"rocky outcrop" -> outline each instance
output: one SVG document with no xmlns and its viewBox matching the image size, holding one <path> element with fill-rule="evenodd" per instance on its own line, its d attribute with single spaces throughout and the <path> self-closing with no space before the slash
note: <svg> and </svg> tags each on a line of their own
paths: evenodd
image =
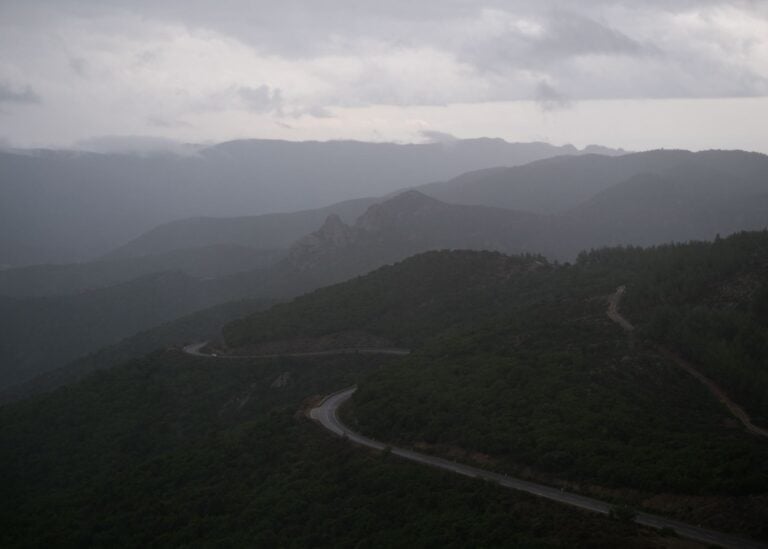
<svg viewBox="0 0 768 549">
<path fill-rule="evenodd" d="M 333 214 L 328 216 L 323 225 L 316 231 L 304 237 L 295 243 L 290 249 L 287 260 L 293 267 L 301 271 L 311 270 L 337 252 L 353 245 L 359 237 L 359 229 L 351 227 L 343 222 L 338 215 Z"/>
</svg>

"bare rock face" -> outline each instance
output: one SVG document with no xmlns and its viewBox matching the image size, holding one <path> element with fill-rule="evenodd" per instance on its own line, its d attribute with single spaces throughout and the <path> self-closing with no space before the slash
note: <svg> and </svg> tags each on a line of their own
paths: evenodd
<svg viewBox="0 0 768 549">
<path fill-rule="evenodd" d="M 318 230 L 304 237 L 295 243 L 291 248 L 288 255 L 288 262 L 295 268 L 299 270 L 310 270 L 324 259 L 335 253 L 339 250 L 353 245 L 358 236 L 358 230 L 345 224 L 338 215 L 331 214 Z"/>
</svg>

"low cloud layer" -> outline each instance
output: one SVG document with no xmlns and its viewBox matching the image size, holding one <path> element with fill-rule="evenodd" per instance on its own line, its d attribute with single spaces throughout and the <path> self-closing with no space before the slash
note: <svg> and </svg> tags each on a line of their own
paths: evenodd
<svg viewBox="0 0 768 549">
<path fill-rule="evenodd" d="M 236 120 L 248 120 L 252 133 L 266 135 L 278 128 L 293 128 L 292 138 L 338 135 L 341 111 L 379 109 L 409 120 L 409 109 L 523 101 L 551 117 L 584 101 L 753 98 L 768 97 L 768 7 L 748 0 L 552 1 L 453 0 L 329 2 L 224 0 L 214 3 L 202 0 L 133 1 L 42 0 L 0 4 L 0 83 L 0 101 L 8 135 L 29 142 L 47 135 L 57 141 L 78 140 L 88 135 L 161 133 L 167 137 L 202 140 L 241 135 Z M 393 121 L 373 117 L 363 122 L 384 138 L 404 138 L 386 133 Z M 425 129 L 414 122 L 413 139 Z"/>
</svg>

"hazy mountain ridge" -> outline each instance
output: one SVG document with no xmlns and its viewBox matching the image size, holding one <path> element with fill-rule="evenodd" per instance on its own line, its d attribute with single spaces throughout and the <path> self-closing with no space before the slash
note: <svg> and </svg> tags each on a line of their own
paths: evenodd
<svg viewBox="0 0 768 549">
<path fill-rule="evenodd" d="M 545 253 L 561 259 L 570 259 L 584 247 L 625 243 L 589 228 L 590 221 L 609 229 L 602 217 L 611 216 L 618 206 L 611 205 L 612 197 L 621 203 L 621 189 L 630 186 L 637 176 L 656 175 L 674 183 L 670 187 L 687 192 L 666 198 L 652 185 L 645 197 L 641 186 L 634 185 L 647 208 L 663 207 L 671 218 L 664 220 L 674 228 L 676 212 L 663 201 L 683 201 L 693 206 L 701 202 L 701 196 L 707 196 L 707 217 L 712 218 L 703 226 L 625 242 L 645 245 L 690 238 L 711 239 L 718 232 L 725 234 L 739 230 L 761 228 L 759 207 L 751 201 L 752 196 L 760 203 L 761 195 L 768 194 L 768 156 L 740 151 L 710 151 L 700 152 L 659 150 L 613 157 L 592 154 L 574 157 L 561 156 L 511 168 L 490 168 L 464 174 L 451 180 L 415 187 L 417 191 L 450 204 L 487 206 L 492 208 L 513 210 L 522 218 L 527 215 L 532 228 L 517 230 L 541 232 L 540 237 L 531 239 L 531 251 Z M 150 250 L 208 244 L 213 242 L 282 247 L 315 230 L 332 213 L 338 214 L 345 223 L 351 224 L 371 206 L 389 200 L 394 195 L 376 199 L 372 198 L 350 201 L 311 211 L 236 219 L 185 220 L 155 229 L 125 247 L 126 253 L 137 254 Z M 743 223 L 733 217 L 732 203 L 740 202 L 756 213 L 745 216 Z M 717 207 L 725 208 L 725 219 L 719 227 Z M 653 232 L 653 227 L 641 223 L 636 230 Z M 193 236 L 205 224 L 204 234 L 198 240 Z M 720 204 L 711 198 L 715 193 L 726 200 Z M 589 238 L 571 238 L 572 234 L 590 234 Z"/>
<path fill-rule="evenodd" d="M 572 261 L 580 250 L 615 244 L 656 244 L 693 239 L 711 239 L 744 229 L 760 229 L 768 225 L 768 164 L 766 156 L 740 152 L 689 153 L 676 151 L 660 151 L 616 158 L 589 156 L 572 158 L 560 157 L 512 170 L 492 170 L 488 173 L 527 173 L 524 186 L 542 180 L 539 171 L 551 175 L 553 167 L 562 174 L 587 166 L 574 180 L 599 172 L 603 174 L 602 184 L 611 176 L 629 174 L 625 168 L 647 167 L 654 158 L 660 158 L 658 170 L 631 175 L 561 214 L 537 214 L 479 205 L 449 204 L 413 190 L 370 205 L 351 224 L 333 215 L 317 230 L 298 240 L 286 253 L 284 259 L 260 269 L 227 274 L 207 280 L 190 278 L 185 283 L 192 297 L 180 314 L 243 297 L 285 299 L 327 284 L 339 282 L 418 253 L 434 249 L 489 249 L 512 253 L 541 253 L 551 258 Z M 258 232 L 268 238 L 272 231 L 292 223 L 295 231 L 334 211 L 332 207 L 313 211 L 229 220 L 211 220 L 215 230 L 202 232 L 209 238 L 222 235 L 217 227 L 225 227 L 224 236 L 252 240 Z M 345 202 L 341 206 L 348 219 L 368 205 L 368 200 Z M 37 366 L 52 368 L 63 363 L 52 359 L 53 355 L 37 356 Z M 46 283 L 54 290 L 73 282 L 58 280 L 53 268 Z M 121 332 L 116 340 L 94 340 L 92 347 L 82 348 L 84 354 L 130 334 Z M 152 294 L 137 292 L 135 300 L 151 307 Z M 496 180 L 494 184 L 504 181 L 513 197 L 518 179 Z M 13 270 L 0 273 L 0 282 L 24 274 Z M 152 237 L 133 250 L 152 250 Z M 135 329 L 146 329 L 157 323 L 155 318 Z M 115 261 L 150 261 L 152 256 Z M 238 229 L 247 226 L 257 228 L 244 235 Z M 53 326 L 52 341 L 60 336 Z M 34 311 L 37 302 L 29 301 L 28 306 Z M 557 181 L 553 185 L 569 185 L 568 181 Z M 6 314 L 1 321 L 13 322 Z M 77 268 L 89 271 L 86 264 Z"/>
<path fill-rule="evenodd" d="M 16 297 L 39 297 L 75 294 L 119 284 L 144 275 L 167 271 L 177 270 L 195 278 L 217 278 L 244 271 L 250 271 L 272 265 L 281 259 L 285 252 L 274 250 L 258 250 L 253 248 L 228 244 L 180 249 L 133 258 L 105 258 L 94 262 L 57 265 L 41 265 L 0 270 L 0 295 Z"/>
<path fill-rule="evenodd" d="M 237 216 L 313 208 L 347 199 L 383 195 L 401 188 L 444 179 L 466 171 L 494 165 L 513 165 L 561 154 L 578 154 L 574 147 L 557 147 L 543 143 L 517 144 L 488 138 L 440 144 L 405 145 L 353 142 L 295 142 L 260 140 L 235 141 L 200 149 L 195 155 L 132 155 L 39 151 L 17 154 L 0 151 L 0 265 L 82 261 L 101 255 L 159 224 L 199 216 Z"/>
<path fill-rule="evenodd" d="M 658 151 L 614 158 L 586 156 L 573 158 L 559 157 L 516 168 L 487 170 L 444 183 L 418 188 L 441 196 L 443 190 L 460 188 L 465 204 L 446 203 L 427 196 L 418 190 L 406 192 L 370 207 L 354 224 L 355 235 L 340 246 L 326 241 L 322 253 L 339 265 L 367 260 L 371 267 L 431 249 L 487 249 L 513 253 L 541 253 L 553 259 L 572 261 L 581 250 L 618 245 L 652 245 L 693 240 L 709 240 L 743 230 L 759 230 L 768 226 L 768 156 L 750 153 L 713 151 L 701 153 Z M 598 187 L 606 187 L 560 213 L 541 214 L 492 207 L 482 201 L 503 202 L 489 199 L 486 190 L 489 176 L 498 193 L 506 192 L 507 200 L 535 191 L 542 199 L 555 189 L 578 184 L 598 174 Z M 548 186 L 540 191 L 535 188 L 543 180 Z M 297 261 L 296 250 L 290 256 Z"/>
<path fill-rule="evenodd" d="M 647 173 L 675 176 L 682 170 L 688 176 L 691 169 L 698 168 L 702 174 L 721 173 L 743 180 L 748 187 L 764 185 L 768 171 L 768 155 L 742 151 L 711 151 L 695 152 L 680 150 L 656 150 L 613 157 L 601 155 L 584 155 L 577 157 L 556 157 L 509 168 L 496 168 L 467 173 L 446 182 L 432 183 L 418 188 L 421 192 L 442 200 L 455 203 L 490 205 L 547 214 L 563 213 L 587 201 L 596 195 L 637 175 Z"/>
<path fill-rule="evenodd" d="M 629 245 L 656 245 L 668 242 L 685 242 L 691 240 L 713 240 L 717 234 L 723 236 L 744 230 L 759 230 L 768 227 L 768 156 L 743 153 L 713 151 L 699 154 L 666 170 L 639 173 L 597 194 L 587 201 L 559 216 L 554 225 L 554 234 L 568 237 L 553 239 L 549 248 L 555 256 L 571 257 L 580 250 L 602 246 Z M 752 166 L 741 162 L 745 157 L 754 161 Z"/>
<path fill-rule="evenodd" d="M 319 230 L 299 241 L 291 248 L 285 262 L 297 270 L 320 276 L 325 284 L 337 282 L 420 252 L 436 249 L 483 249 L 515 252 L 535 250 L 535 234 L 538 218 L 530 214 L 481 206 L 470 206 L 445 203 L 415 191 L 408 191 L 371 206 L 351 225 L 344 224 L 338 217 L 330 216 Z"/>
<path fill-rule="evenodd" d="M 231 218 L 220 218 L 214 217 L 185 219 L 161 225 L 108 253 L 104 257 L 139 257 L 143 255 L 165 252 L 178 249 L 194 248 L 206 245 L 239 245 L 259 249 L 286 249 L 297 240 L 314 230 L 331 214 L 339 215 L 343 219 L 351 222 L 364 212 L 366 208 L 379 199 L 373 198 L 364 198 L 342 202 L 321 208 L 288 213 L 274 213 L 255 216 L 246 216 Z"/>
</svg>

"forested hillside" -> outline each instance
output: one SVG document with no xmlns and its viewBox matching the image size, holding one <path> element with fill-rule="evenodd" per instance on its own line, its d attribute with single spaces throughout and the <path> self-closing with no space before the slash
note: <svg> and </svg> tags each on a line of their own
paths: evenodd
<svg viewBox="0 0 768 549">
<path fill-rule="evenodd" d="M 582 255 L 580 263 L 609 270 L 622 270 L 630 283 L 625 300 L 626 315 L 638 325 L 641 335 L 661 344 L 699 366 L 703 372 L 719 383 L 751 412 L 754 420 L 768 427 L 768 231 L 739 234 L 710 243 L 662 246 L 645 250 L 631 248 L 600 251 Z"/>
<path fill-rule="evenodd" d="M 451 327 L 482 319 L 486 323 L 502 305 L 497 293 L 501 282 L 512 280 L 525 285 L 537 271 L 551 271 L 552 267 L 542 258 L 534 256 L 515 257 L 493 252 L 456 251 L 452 252 L 427 252 L 346 282 L 314 291 L 285 304 L 278 305 L 266 312 L 250 316 L 225 326 L 224 337 L 228 346 L 237 347 L 277 340 L 302 337 L 319 337 L 352 330 L 364 331 L 387 338 L 397 345 L 406 346 L 420 345 L 433 335 Z"/>
<path fill-rule="evenodd" d="M 349 355 L 322 358 L 248 359 L 195 358 L 172 350 L 89 376 L 75 385 L 0 408 L 0 442 L 4 500 L 15 503 L 2 511 L 3 545 L 20 546 L 63 540 L 76 544 L 112 544 L 118 539 L 142 546 L 154 538 L 168 544 L 183 544 L 195 539 L 216 544 L 238 544 L 244 540 L 273 545 L 344 545 L 423 539 L 426 544 L 471 536 L 483 545 L 507 543 L 580 546 L 664 546 L 667 542 L 627 525 L 409 465 L 391 457 L 366 454 L 306 423 L 299 412 L 315 397 L 355 383 L 360 387 L 344 416 L 347 423 L 376 438 L 599 497 L 724 531 L 765 539 L 768 514 L 768 445 L 737 422 L 709 391 L 662 350 L 674 342 L 660 336 L 657 309 L 685 312 L 690 303 L 715 315 L 723 307 L 755 331 L 765 329 L 761 301 L 767 232 L 741 234 L 709 244 L 585 252 L 574 265 L 550 263 L 538 256 L 507 256 L 494 252 L 442 251 L 425 253 L 335 286 L 324 288 L 228 325 L 223 332 L 229 353 L 278 343 L 320 348 L 340 339 L 412 347 L 412 355 L 402 358 Z M 608 298 L 620 284 L 627 286 L 622 310 L 638 328 L 633 336 L 606 317 Z M 129 346 L 93 359 L 110 361 L 132 351 Z M 718 343 L 740 351 L 743 337 Z M 757 418 L 755 405 L 742 403 Z M 659 287 L 660 278 L 677 280 Z M 130 528 L 137 520 L 147 527 Z"/>
<path fill-rule="evenodd" d="M 347 420 L 374 438 L 471 460 L 505 471 L 572 486 L 590 493 L 622 498 L 632 504 L 723 529 L 766 535 L 768 472 L 763 465 L 768 457 L 768 442 L 747 432 L 700 382 L 677 365 L 674 354 L 706 340 L 709 356 L 690 354 L 692 362 L 701 357 L 701 369 L 719 383 L 758 421 L 764 417 L 758 395 L 765 395 L 765 320 L 762 314 L 768 232 L 739 234 L 712 244 L 694 244 L 643 249 L 608 249 L 582 254 L 575 265 L 553 265 L 535 257 L 508 257 L 495 253 L 429 252 L 348 282 L 320 290 L 228 326 L 224 331 L 228 345 L 260 345 L 272 340 L 314 339 L 320 344 L 333 335 L 352 331 L 414 348 L 411 357 L 361 382 Z M 638 335 L 629 336 L 606 316 L 608 298 L 619 285 L 626 285 L 626 313 L 638 327 Z M 662 326 L 671 314 L 683 321 L 673 332 Z M 707 509 L 687 504 L 692 498 L 711 502 Z M 727 360 L 735 355 L 749 358 L 737 367 Z M 710 328 L 696 331 L 703 317 Z M 677 342 L 676 330 L 689 333 Z M 741 390 L 733 383 L 746 379 Z"/>
<path fill-rule="evenodd" d="M 393 360 L 368 356 L 363 365 L 356 357 L 232 362 L 225 367 L 211 359 L 190 358 L 177 352 L 165 352 L 91 377 L 75 387 L 0 409 L 0 468 L 4 481 L 0 486 L 0 544 L 4 547 L 57 546 L 228 546 L 293 547 L 426 546 L 461 547 L 470 539 L 479 546 L 584 547 L 665 547 L 669 539 L 637 526 L 569 508 L 486 484 L 406 463 L 389 456 L 362 452 L 342 440 L 336 440 L 302 417 L 300 410 L 316 396 L 350 384 Z"/>
</svg>

